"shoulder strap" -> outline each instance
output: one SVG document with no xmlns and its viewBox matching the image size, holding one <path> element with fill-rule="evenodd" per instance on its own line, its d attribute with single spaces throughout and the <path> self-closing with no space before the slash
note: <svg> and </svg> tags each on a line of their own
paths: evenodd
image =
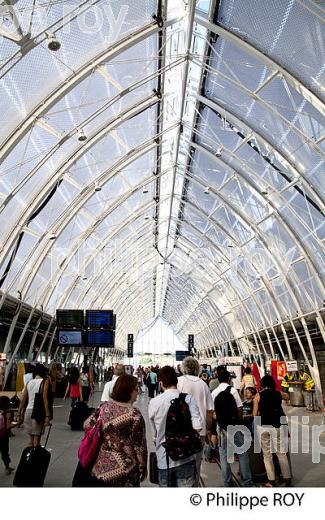
<svg viewBox="0 0 325 520">
<path fill-rule="evenodd" d="M 182 391 L 179 395 L 179 398 L 184 401 L 185 401 L 187 394 L 186 393 L 182 393 Z"/>
<path fill-rule="evenodd" d="M 43 392 L 45 381 L 46 380 L 42 379 L 39 387 L 38 393 L 42 394 Z"/>
<path fill-rule="evenodd" d="M 232 387 L 229 385 L 228 385 L 226 389 L 224 391 L 229 393 L 230 395 Z"/>
</svg>

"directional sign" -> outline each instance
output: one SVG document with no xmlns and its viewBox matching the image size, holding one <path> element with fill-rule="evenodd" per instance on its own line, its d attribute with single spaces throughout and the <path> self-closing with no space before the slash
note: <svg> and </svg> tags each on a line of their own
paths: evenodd
<svg viewBox="0 0 325 520">
<path fill-rule="evenodd" d="M 189 334 L 188 337 L 188 347 L 189 355 L 193 355 L 194 353 L 193 348 L 194 350 L 194 336 L 193 334 Z"/>
<path fill-rule="evenodd" d="M 134 335 L 132 334 L 128 334 L 127 350 L 127 354 L 129 358 L 133 358 L 133 353 L 134 339 Z"/>
</svg>

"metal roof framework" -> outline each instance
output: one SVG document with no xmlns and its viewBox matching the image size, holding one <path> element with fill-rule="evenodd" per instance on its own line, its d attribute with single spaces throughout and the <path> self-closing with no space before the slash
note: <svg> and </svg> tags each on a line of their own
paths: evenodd
<svg viewBox="0 0 325 520">
<path fill-rule="evenodd" d="M 140 0 L 133 2 L 74 2 L 66 11 L 57 0 L 19 0 L 12 5 L 3 1 L 0 12 L 0 76 L 1 80 L 0 185 L 1 242 L 0 246 L 1 306 L 18 292 L 24 302 L 52 316 L 58 307 L 79 308 L 112 307 L 118 312 L 117 350 L 125 350 L 125 334 L 138 331 L 160 314 L 185 342 L 188 333 L 195 333 L 197 349 L 214 351 L 226 344 L 246 354 L 250 349 L 273 356 L 275 345 L 285 357 L 292 357 L 284 323 L 299 318 L 308 340 L 308 352 L 300 345 L 305 360 L 317 373 L 317 363 L 305 316 L 313 312 L 323 334 L 324 285 L 325 197 L 324 164 L 325 140 L 324 115 L 324 8 L 310 0 L 281 2 L 277 0 L 248 3 L 243 0 L 200 1 Z M 285 353 L 275 331 L 280 326 L 286 343 Z M 60 44 L 56 53 L 48 48 L 52 38 Z M 260 330 L 266 330 L 267 349 L 261 337 Z M 14 322 L 5 343 L 8 351 Z M 253 336 L 255 344 L 244 339 Z M 295 37 L 299 27 L 301 38 Z"/>
</svg>

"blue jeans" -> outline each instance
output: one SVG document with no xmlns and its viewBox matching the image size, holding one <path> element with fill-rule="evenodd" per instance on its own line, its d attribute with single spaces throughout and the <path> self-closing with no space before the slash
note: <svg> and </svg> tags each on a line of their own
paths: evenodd
<svg viewBox="0 0 325 520">
<path fill-rule="evenodd" d="M 189 487 L 193 487 L 195 482 L 196 474 L 196 464 L 195 460 L 177 467 L 174 467 L 169 469 L 158 469 L 158 473 L 159 487 Z M 168 485 L 168 470 L 169 472 L 169 486 Z"/>
<path fill-rule="evenodd" d="M 227 445 L 229 441 L 227 434 L 224 430 L 218 428 L 219 447 L 220 461 L 221 468 L 224 481 L 225 487 L 234 487 L 234 482 L 232 476 L 231 467 L 227 459 Z M 244 487 L 249 487 L 253 486 L 248 454 L 248 452 L 244 452 L 246 453 L 239 454 L 239 462 L 241 478 L 243 483 Z M 238 447 L 242 446 L 243 442 L 243 433 L 239 431 L 234 434 L 234 447 Z"/>
</svg>

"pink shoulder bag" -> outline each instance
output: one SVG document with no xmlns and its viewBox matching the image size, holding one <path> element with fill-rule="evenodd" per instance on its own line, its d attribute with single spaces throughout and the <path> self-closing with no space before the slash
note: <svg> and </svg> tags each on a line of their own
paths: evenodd
<svg viewBox="0 0 325 520">
<path fill-rule="evenodd" d="M 102 408 L 100 408 L 99 416 L 96 422 L 93 427 L 88 430 L 85 435 L 80 444 L 78 451 L 78 458 L 81 465 L 85 468 L 91 468 L 95 463 L 100 449 L 102 438 L 102 419 L 101 415 L 102 411 Z"/>
</svg>

